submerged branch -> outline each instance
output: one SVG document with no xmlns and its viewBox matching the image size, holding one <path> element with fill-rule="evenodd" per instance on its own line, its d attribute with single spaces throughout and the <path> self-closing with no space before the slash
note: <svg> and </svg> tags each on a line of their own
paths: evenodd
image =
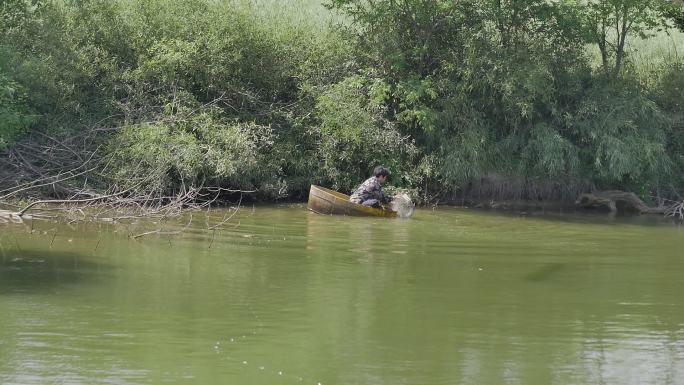
<svg viewBox="0 0 684 385">
<path fill-rule="evenodd" d="M 663 214 L 664 216 L 682 220 L 684 217 L 684 201 L 677 202 L 661 198 L 658 199 L 659 205 L 656 207 L 649 207 L 640 199 L 635 194 L 621 191 L 601 191 L 581 195 L 576 202 L 576 205 L 586 208 L 607 207 L 612 212 L 622 211 L 626 210 L 631 211 L 635 211 L 644 214 Z M 670 202 L 669 206 L 665 202 Z"/>
<path fill-rule="evenodd" d="M 684 201 L 683 201 L 672 204 L 665 212 L 665 216 L 670 217 L 681 220 L 684 220 Z"/>
<path fill-rule="evenodd" d="M 86 203 L 99 201 L 104 200 L 120 195 L 124 194 L 128 191 L 124 191 L 119 193 L 102 196 L 92 198 L 84 199 L 74 199 L 52 200 L 41 200 L 35 201 L 31 203 L 18 212 L 14 213 L 21 218 L 29 209 L 39 204 L 69 204 Z"/>
<path fill-rule="evenodd" d="M 232 214 L 228 216 L 224 216 L 224 217 L 221 222 L 218 223 L 212 226 L 208 227 L 209 230 L 214 230 L 220 227 L 232 219 L 233 216 L 239 211 L 243 197 L 241 193 L 237 206 Z"/>
<path fill-rule="evenodd" d="M 59 212 L 62 217 L 76 221 L 91 220 L 109 222 L 147 218 L 179 217 L 183 212 L 208 208 L 214 205 L 221 196 L 240 194 L 241 203 L 243 194 L 257 192 L 253 190 L 232 189 L 221 186 L 206 186 L 202 183 L 188 186 L 184 183 L 175 191 L 163 190 L 158 183 L 158 176 L 145 170 L 145 166 L 141 163 L 132 170 L 133 178 L 115 177 L 110 169 L 114 160 L 111 154 L 106 154 L 96 139 L 100 127 L 94 126 L 85 129 L 80 133 L 67 138 L 56 138 L 40 132 L 35 133 L 44 141 L 37 140 L 35 135 L 19 143 L 4 156 L 0 156 L 0 181 L 12 181 L 13 186 L 0 186 L 0 203 L 8 210 L 0 210 L 0 216 L 3 222 L 16 222 L 29 217 L 28 212 L 32 211 L 31 217 L 46 218 L 40 211 Z M 29 199 L 21 206 L 16 202 L 21 199 Z M 46 208 L 40 205 L 60 206 Z"/>
</svg>

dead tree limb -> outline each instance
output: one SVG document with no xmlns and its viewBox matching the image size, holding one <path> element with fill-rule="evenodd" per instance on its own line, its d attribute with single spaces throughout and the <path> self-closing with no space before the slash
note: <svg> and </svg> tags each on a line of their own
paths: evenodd
<svg viewBox="0 0 684 385">
<path fill-rule="evenodd" d="M 665 213 L 665 216 L 670 217 L 676 218 L 677 219 L 684 220 L 684 201 L 680 202 L 675 203 L 668 208 Z"/>
<path fill-rule="evenodd" d="M 603 207 L 608 208 L 611 212 L 624 211 L 635 211 L 641 213 L 665 214 L 667 207 L 649 207 L 639 198 L 634 193 L 615 190 L 609 191 L 601 191 L 583 194 L 579 197 L 575 203 L 580 207 L 589 208 Z"/>
<path fill-rule="evenodd" d="M 118 193 L 85 199 L 75 199 L 53 200 L 41 200 L 35 201 L 29 204 L 20 211 L 15 213 L 17 216 L 21 217 L 30 209 L 35 206 L 39 204 L 67 204 L 86 203 L 104 200 L 124 194 L 129 191 L 123 191 Z"/>
</svg>

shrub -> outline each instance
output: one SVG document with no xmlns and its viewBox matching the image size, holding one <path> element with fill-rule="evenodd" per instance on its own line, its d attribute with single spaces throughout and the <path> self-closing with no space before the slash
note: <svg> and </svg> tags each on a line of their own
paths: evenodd
<svg viewBox="0 0 684 385">
<path fill-rule="evenodd" d="M 4 73 L 2 64 L 0 61 L 0 150 L 4 150 L 29 129 L 36 120 L 36 116 L 32 114 L 27 104 L 27 99 L 25 89 L 18 83 L 9 78 L 8 75 Z M 0 49 L 0 56 L 3 54 Z"/>
<path fill-rule="evenodd" d="M 210 109 L 194 114 L 187 107 L 159 121 L 136 124 L 125 127 L 110 143 L 110 151 L 114 160 L 113 165 L 118 179 L 128 181 L 129 185 L 140 185 L 147 191 L 168 193 L 182 186 L 239 186 L 243 188 L 259 187 L 260 181 L 259 176 L 267 172 L 259 156 L 259 151 L 272 144 L 270 130 L 266 127 L 256 125 L 225 121 L 218 110 Z"/>
<path fill-rule="evenodd" d="M 384 118 L 384 106 L 371 98 L 371 94 L 379 84 L 362 76 L 353 76 L 329 87 L 317 98 L 316 111 L 320 119 L 319 132 L 320 141 L 318 154 L 321 164 L 322 177 L 335 188 L 348 192 L 370 175 L 371 170 L 377 165 L 385 165 L 391 169 L 395 183 L 402 183 L 414 176 L 410 169 L 411 162 L 415 159 L 418 151 L 413 142 L 399 133 L 395 124 Z"/>
</svg>

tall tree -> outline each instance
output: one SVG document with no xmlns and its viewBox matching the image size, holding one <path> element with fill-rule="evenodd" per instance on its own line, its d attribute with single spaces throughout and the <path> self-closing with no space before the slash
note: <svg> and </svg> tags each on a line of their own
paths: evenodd
<svg viewBox="0 0 684 385">
<path fill-rule="evenodd" d="M 668 14 L 673 20 L 678 28 L 682 31 L 684 31 L 684 0 L 673 0 L 672 8 Z"/>
<path fill-rule="evenodd" d="M 583 4 L 578 4 L 578 8 L 584 17 L 585 32 L 588 39 L 597 45 L 600 51 L 603 69 L 606 75 L 616 77 L 620 75 L 626 55 L 626 44 L 628 36 L 638 36 L 645 38 L 654 32 L 668 27 L 667 19 L 664 15 L 671 8 L 671 3 L 665 0 L 589 0 Z"/>
</svg>

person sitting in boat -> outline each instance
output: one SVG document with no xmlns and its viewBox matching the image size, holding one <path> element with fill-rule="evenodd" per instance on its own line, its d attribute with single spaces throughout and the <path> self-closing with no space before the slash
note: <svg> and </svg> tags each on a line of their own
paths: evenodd
<svg viewBox="0 0 684 385">
<path fill-rule="evenodd" d="M 390 199 L 381 191 L 381 185 L 385 183 L 391 172 L 386 168 L 378 165 L 374 170 L 373 175 L 361 184 L 350 197 L 350 201 L 354 203 L 361 204 L 368 207 L 374 207 L 379 208 L 383 204 L 389 203 Z"/>
</svg>

